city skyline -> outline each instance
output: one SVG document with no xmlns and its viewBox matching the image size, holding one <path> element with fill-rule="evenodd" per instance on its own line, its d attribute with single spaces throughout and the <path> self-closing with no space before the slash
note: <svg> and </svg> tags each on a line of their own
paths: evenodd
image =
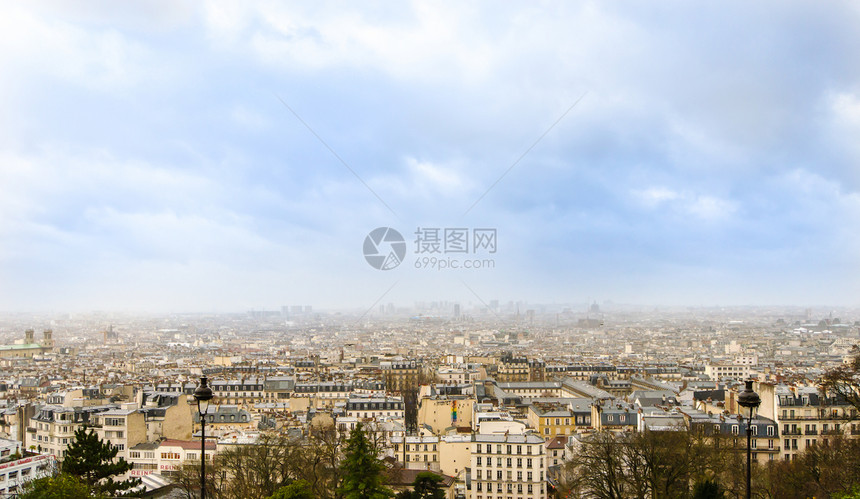
<svg viewBox="0 0 860 499">
<path fill-rule="evenodd" d="M 860 307 L 860 151 L 855 144 L 860 128 L 859 9 L 856 4 L 730 3 L 707 7 L 663 3 L 645 7 L 552 3 L 545 8 L 507 4 L 250 4 L 223 2 L 72 6 L 50 3 L 5 6 L 0 28 L 0 166 L 0 311 L 239 311 L 303 303 L 318 309 L 373 309 L 385 303 L 523 301 L 547 303 L 622 303 L 671 306 L 762 305 Z M 458 254 L 417 252 L 420 229 L 495 230 L 497 247 Z M 391 270 L 378 270 L 366 262 L 363 243 L 374 228 L 397 229 L 406 241 L 406 257 Z M 493 261 L 482 269 L 416 269 L 424 257 L 465 258 Z"/>
</svg>

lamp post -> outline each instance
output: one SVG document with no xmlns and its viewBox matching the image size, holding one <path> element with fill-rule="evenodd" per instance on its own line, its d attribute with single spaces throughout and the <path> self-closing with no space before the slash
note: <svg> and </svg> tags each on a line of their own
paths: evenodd
<svg viewBox="0 0 860 499">
<path fill-rule="evenodd" d="M 201 379 L 200 384 L 195 390 L 193 396 L 198 402 L 198 413 L 201 424 L 201 475 L 200 479 L 201 489 L 200 498 L 205 499 L 205 417 L 208 410 L 210 400 L 214 397 L 211 389 L 208 385 L 208 378 L 204 375 Z"/>
<path fill-rule="evenodd" d="M 761 403 L 761 397 L 753 389 L 753 380 L 746 380 L 745 387 L 738 395 L 738 403 L 741 407 L 741 411 L 742 415 L 747 417 L 747 479 L 747 484 L 746 495 L 747 499 L 751 499 L 751 430 L 752 420 L 755 416 L 757 409 Z"/>
</svg>

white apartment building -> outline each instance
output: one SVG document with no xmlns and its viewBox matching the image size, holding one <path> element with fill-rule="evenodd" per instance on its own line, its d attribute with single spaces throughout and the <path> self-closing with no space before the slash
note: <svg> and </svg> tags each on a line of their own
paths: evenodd
<svg viewBox="0 0 860 499">
<path fill-rule="evenodd" d="M 42 453 L 38 454 L 34 453 L 24 452 L 19 441 L 0 439 L 0 497 L 5 498 L 15 496 L 26 482 L 47 476 L 52 473 L 55 466 L 55 459 L 51 455 Z"/>
<path fill-rule="evenodd" d="M 436 370 L 436 375 L 440 383 L 451 384 L 462 384 L 471 383 L 479 379 L 480 379 L 480 371 L 476 368 L 465 366 L 457 366 L 453 367 L 449 366 L 441 366 Z"/>
<path fill-rule="evenodd" d="M 547 499 L 546 480 L 546 461 L 544 449 L 544 439 L 536 434 L 521 434 L 494 435 L 488 434 L 475 434 L 472 444 L 471 467 L 470 480 L 467 481 L 467 498 L 472 499 Z"/>
<path fill-rule="evenodd" d="M 756 372 L 753 365 L 742 363 L 717 362 L 717 363 L 709 364 L 705 366 L 705 374 L 710 380 L 718 381 L 726 379 L 743 380 L 750 378 Z"/>
<path fill-rule="evenodd" d="M 184 464 L 196 461 L 199 463 L 201 445 L 200 441 L 189 441 L 168 439 L 157 443 L 144 443 L 136 445 L 129 450 L 128 462 L 132 465 L 132 469 L 128 474 L 133 477 L 139 477 L 151 474 L 159 474 L 163 476 L 171 476 L 176 474 Z M 206 441 L 206 459 L 208 463 L 216 453 L 216 443 L 212 441 Z"/>
</svg>

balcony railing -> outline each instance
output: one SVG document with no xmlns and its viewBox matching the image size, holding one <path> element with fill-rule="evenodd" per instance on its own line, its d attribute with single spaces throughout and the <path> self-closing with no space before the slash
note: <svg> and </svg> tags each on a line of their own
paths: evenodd
<svg viewBox="0 0 860 499">
<path fill-rule="evenodd" d="M 809 429 L 805 430 L 805 435 L 818 435 L 818 430 L 816 429 Z"/>
<path fill-rule="evenodd" d="M 784 430 L 782 434 L 785 435 L 801 435 L 801 429 L 797 428 L 798 429 L 794 429 Z"/>
</svg>

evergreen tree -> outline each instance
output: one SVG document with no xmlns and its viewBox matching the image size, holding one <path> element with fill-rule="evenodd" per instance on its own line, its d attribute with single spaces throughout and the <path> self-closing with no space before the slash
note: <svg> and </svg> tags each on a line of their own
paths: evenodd
<svg viewBox="0 0 860 499">
<path fill-rule="evenodd" d="M 384 466 L 377 458 L 376 450 L 370 444 L 361 424 L 360 422 L 350 434 L 345 451 L 345 455 L 341 466 L 343 473 L 343 480 L 339 491 L 345 499 L 385 499 L 393 496 L 393 492 L 384 485 L 383 474 Z"/>
<path fill-rule="evenodd" d="M 122 458 L 115 459 L 118 452 L 117 448 L 101 440 L 93 430 L 88 431 L 84 428 L 79 428 L 75 433 L 75 439 L 68 447 L 61 466 L 61 471 L 81 478 L 91 491 L 98 494 L 115 495 L 141 484 L 141 480 L 136 478 L 118 482 L 113 480 L 113 476 L 122 474 L 131 469 L 131 465 Z"/>
<path fill-rule="evenodd" d="M 414 490 L 401 492 L 395 497 L 398 499 L 445 499 L 445 492 L 439 487 L 443 479 L 437 474 L 429 472 L 422 472 L 417 475 L 415 480 L 412 485 Z"/>
<path fill-rule="evenodd" d="M 693 499 L 720 499 L 724 497 L 724 494 L 718 482 L 708 479 L 697 483 L 696 482 L 693 492 Z"/>
</svg>

